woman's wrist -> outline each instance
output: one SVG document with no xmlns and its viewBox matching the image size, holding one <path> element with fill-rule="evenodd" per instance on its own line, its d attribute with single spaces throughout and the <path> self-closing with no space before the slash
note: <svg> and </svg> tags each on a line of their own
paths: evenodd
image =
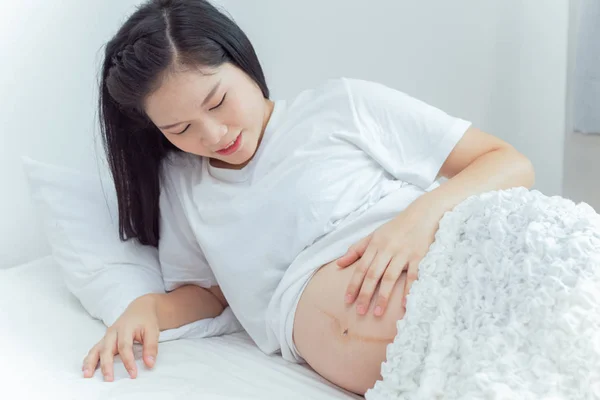
<svg viewBox="0 0 600 400">
<path fill-rule="evenodd" d="M 165 294 L 155 293 L 149 293 L 144 295 L 143 295 L 135 299 L 131 304 L 141 305 L 144 304 L 144 307 L 156 309 L 157 305 L 157 301 L 158 302 L 160 297 L 158 297 Z"/>
<path fill-rule="evenodd" d="M 168 293 L 150 294 L 142 296 L 136 300 L 147 302 L 147 306 L 153 308 L 157 316 L 160 331 L 177 328 L 202 319 L 213 318 L 223 313 L 224 307 L 218 299 L 208 290 L 196 285 L 184 285 Z"/>
<path fill-rule="evenodd" d="M 163 293 L 159 294 L 153 294 L 149 295 L 154 307 L 158 320 L 159 330 L 163 331 L 171 328 L 167 326 L 166 316 L 172 315 L 172 303 L 170 298 L 169 293 Z"/>
<path fill-rule="evenodd" d="M 164 328 L 165 322 L 165 316 L 172 313 L 170 309 L 171 303 L 168 293 L 148 293 L 137 298 L 131 303 L 130 307 L 134 306 L 143 308 L 147 312 L 152 312 L 156 315 L 160 332 L 169 328 Z"/>
<path fill-rule="evenodd" d="M 410 222 L 421 225 L 424 224 L 437 228 L 439 226 L 439 222 L 447 210 L 444 204 L 436 199 L 435 195 L 432 196 L 430 191 L 418 198 L 405 209 L 401 214 L 405 218 Z"/>
</svg>

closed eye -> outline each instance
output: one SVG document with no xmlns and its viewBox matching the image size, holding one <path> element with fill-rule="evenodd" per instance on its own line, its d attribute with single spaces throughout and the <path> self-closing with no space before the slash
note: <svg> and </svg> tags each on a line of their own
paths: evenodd
<svg viewBox="0 0 600 400">
<path fill-rule="evenodd" d="M 183 131 L 178 133 L 174 133 L 175 135 L 179 135 L 184 133 L 184 132 L 188 130 L 188 129 L 191 125 L 190 123 Z"/>
<path fill-rule="evenodd" d="M 218 108 L 219 107 L 224 103 L 227 93 L 225 93 L 220 103 L 216 106 L 209 110 L 210 111 L 211 111 Z M 174 133 L 174 135 L 180 135 L 187 131 L 191 125 L 192 124 L 188 125 L 187 126 L 183 131 L 182 131 L 178 133 Z"/>
<path fill-rule="evenodd" d="M 216 109 L 222 105 L 225 100 L 227 93 L 225 93 L 220 103 L 216 106 L 209 110 L 210 111 L 214 110 L 215 109 Z"/>
</svg>

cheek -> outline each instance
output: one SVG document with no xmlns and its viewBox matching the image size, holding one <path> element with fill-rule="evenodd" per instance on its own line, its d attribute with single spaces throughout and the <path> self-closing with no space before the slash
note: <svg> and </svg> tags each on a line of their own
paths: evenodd
<svg viewBox="0 0 600 400">
<path fill-rule="evenodd" d="M 243 129 L 254 129 L 259 124 L 262 119 L 260 103 L 256 101 L 256 99 L 248 97 L 250 98 L 233 98 L 226 112 L 227 125 L 231 127 L 237 127 Z"/>
<path fill-rule="evenodd" d="M 199 141 L 194 141 L 192 137 L 188 135 L 184 134 L 180 136 L 169 135 L 165 135 L 166 139 L 172 144 L 179 149 L 185 152 L 195 153 L 202 150 L 201 148 L 200 150 L 201 144 Z"/>
</svg>

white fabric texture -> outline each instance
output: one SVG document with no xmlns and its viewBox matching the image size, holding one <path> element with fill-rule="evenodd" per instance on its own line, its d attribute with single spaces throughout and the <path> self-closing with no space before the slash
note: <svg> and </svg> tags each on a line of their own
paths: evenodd
<svg viewBox="0 0 600 400">
<path fill-rule="evenodd" d="M 141 344 L 134 344 L 134 355 L 138 371 L 137 379 L 130 379 L 120 357 L 116 356 L 114 362 L 114 382 L 105 383 L 99 367 L 93 378 L 84 379 L 81 370 L 83 359 L 92 346 L 104 335 L 105 327 L 100 321 L 92 319 L 64 284 L 59 267 L 51 255 L 21 266 L 0 271 L 0 352 L 2 359 L 0 366 L 1 379 L 0 398 L 8 400 L 164 400 L 178 399 L 229 400 L 253 399 L 268 400 L 350 400 L 363 398 L 348 393 L 328 382 L 306 365 L 291 364 L 278 357 L 266 357 L 254 344 L 245 332 L 200 339 L 185 338 L 159 344 L 155 367 L 150 370 L 143 365 Z"/>
<path fill-rule="evenodd" d="M 45 232 L 51 246 L 53 257 L 60 266 L 63 279 L 67 287 L 78 299 L 91 316 L 102 320 L 106 326 L 111 326 L 132 301 L 142 295 L 150 293 L 164 293 L 165 289 L 159 265 L 157 248 L 141 245 L 136 241 L 121 242 L 118 235 L 118 217 L 116 196 L 112 182 L 97 175 L 88 174 L 44 163 L 23 156 L 23 163 L 29 182 L 31 194 L 44 222 Z M 218 318 L 202 320 L 179 328 L 161 332 L 160 341 L 172 340 L 182 337 L 205 337 L 241 331 L 241 327 L 228 307 Z"/>
<path fill-rule="evenodd" d="M 249 164 L 240 170 L 214 168 L 206 159 L 178 152 L 167 159 L 163 169 L 164 205 L 174 223 L 164 224 L 159 251 L 165 282 L 175 286 L 186 280 L 208 285 L 218 282 L 234 313 L 261 350 L 268 354 L 280 352 L 286 361 L 301 362 L 292 341 L 294 311 L 302 290 L 316 269 L 344 253 L 348 247 L 396 215 L 433 185 L 444 161 L 470 125 L 467 121 L 451 116 L 436 108 L 382 84 L 354 79 L 341 78 L 329 80 L 288 100 L 277 101 L 256 154 Z M 176 258 L 178 262 L 167 262 L 167 258 Z"/>
<path fill-rule="evenodd" d="M 600 0 L 579 0 L 579 13 L 578 30 L 576 38 L 576 53 L 574 87 L 574 104 L 573 108 L 574 118 L 574 131 L 589 134 L 600 134 Z"/>
<path fill-rule="evenodd" d="M 382 366 L 382 379 L 365 396 L 367 400 L 394 399 L 596 399 L 600 398 L 600 247 L 600 217 L 587 203 L 576 204 L 560 197 L 547 197 L 539 192 L 517 189 L 490 192 L 468 198 L 443 217 L 433 244 L 419 266 L 419 278 L 413 285 L 407 300 L 407 314 L 397 325 L 398 334 L 387 349 L 387 360 Z"/>
</svg>

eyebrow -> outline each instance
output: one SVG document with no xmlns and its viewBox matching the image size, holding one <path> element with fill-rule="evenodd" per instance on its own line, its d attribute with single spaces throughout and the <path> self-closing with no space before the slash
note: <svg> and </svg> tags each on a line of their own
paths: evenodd
<svg viewBox="0 0 600 400">
<path fill-rule="evenodd" d="M 217 83 L 208 94 L 206 98 L 204 100 L 201 105 L 201 107 L 205 106 L 208 101 L 212 98 L 218 89 L 221 83 L 221 79 Z M 159 128 L 164 130 L 172 128 L 183 123 L 184 122 L 177 122 L 179 123 L 175 123 L 159 127 Z"/>
</svg>

